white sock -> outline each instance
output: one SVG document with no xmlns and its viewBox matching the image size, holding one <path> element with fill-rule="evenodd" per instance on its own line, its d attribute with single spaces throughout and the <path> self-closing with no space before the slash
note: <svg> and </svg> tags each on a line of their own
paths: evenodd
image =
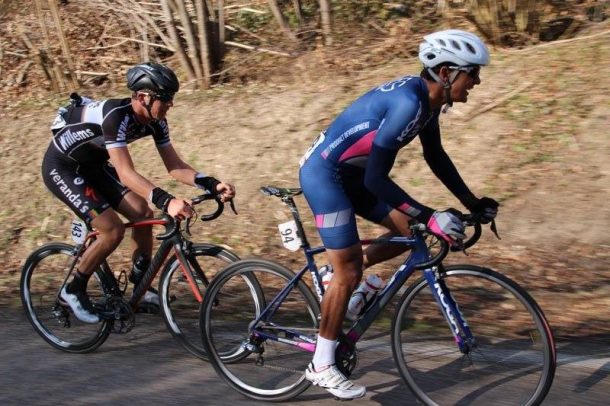
<svg viewBox="0 0 610 406">
<path fill-rule="evenodd" d="M 317 341 L 316 348 L 312 362 L 316 371 L 320 371 L 330 366 L 335 364 L 335 352 L 337 340 L 332 340 L 326 339 L 318 335 Z"/>
</svg>

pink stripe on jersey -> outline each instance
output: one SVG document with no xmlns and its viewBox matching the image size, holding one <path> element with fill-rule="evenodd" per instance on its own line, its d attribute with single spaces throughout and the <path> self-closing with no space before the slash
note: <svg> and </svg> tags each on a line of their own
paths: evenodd
<svg viewBox="0 0 610 406">
<path fill-rule="evenodd" d="M 357 156 L 368 155 L 372 147 L 373 140 L 376 134 L 377 130 L 373 130 L 365 135 L 359 140 L 347 149 L 339 158 L 339 163 L 346 160 Z"/>
<path fill-rule="evenodd" d="M 317 229 L 318 228 L 322 228 L 324 225 L 324 214 L 319 214 L 315 216 L 315 221 Z"/>
</svg>

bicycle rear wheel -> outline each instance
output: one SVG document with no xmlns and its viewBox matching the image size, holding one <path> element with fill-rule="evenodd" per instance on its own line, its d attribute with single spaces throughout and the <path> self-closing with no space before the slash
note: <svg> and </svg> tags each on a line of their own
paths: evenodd
<svg viewBox="0 0 610 406">
<path fill-rule="evenodd" d="M 551 330 L 539 306 L 524 290 L 508 278 L 489 269 L 466 265 L 447 266 L 442 277 L 470 328 L 477 344 L 468 354 L 464 354 L 458 349 L 448 324 L 444 318 L 426 282 L 423 278 L 414 283 L 403 295 L 398 305 L 392 328 L 392 348 L 400 373 L 416 396 L 427 405 L 446 404 L 475 404 L 537 405 L 541 403 L 551 386 L 556 365 L 555 347 Z"/>
<path fill-rule="evenodd" d="M 112 324 L 105 320 L 95 324 L 84 323 L 77 319 L 67 305 L 62 304 L 58 297 L 68 272 L 75 258 L 75 250 L 73 246 L 61 243 L 50 243 L 33 252 L 28 258 L 22 270 L 20 285 L 22 303 L 27 316 L 33 327 L 42 338 L 54 347 L 63 351 L 71 353 L 84 353 L 93 351 L 101 345 L 107 338 L 111 330 Z M 94 306 L 104 302 L 105 295 L 102 281 L 105 276 L 100 268 L 91 278 L 88 284 L 87 292 Z"/>
<path fill-rule="evenodd" d="M 193 289 L 197 289 L 201 298 L 211 279 L 223 268 L 227 265 L 238 260 L 238 256 L 230 251 L 212 244 L 194 244 L 187 259 L 194 274 L 197 286 L 190 285 L 178 260 L 175 255 L 170 258 L 161 275 L 159 283 L 160 307 L 161 313 L 168 329 L 174 338 L 186 349 L 194 355 L 206 361 L 207 356 L 203 348 L 199 326 L 199 314 L 200 302 L 193 292 Z"/>
<path fill-rule="evenodd" d="M 243 260 L 230 265 L 214 279 L 208 288 L 202 305 L 200 322 L 204 345 L 217 372 L 229 385 L 244 395 L 257 400 L 279 401 L 286 400 L 298 395 L 311 384 L 304 379 L 304 371 L 311 360 L 317 334 L 319 306 L 315 297 L 303 281 L 299 281 L 282 302 L 274 306 L 274 314 L 265 322 L 254 325 L 255 320 L 295 275 L 283 266 L 265 260 Z M 241 359 L 229 359 L 223 355 L 237 346 L 247 351 Z M 262 291 L 257 293 L 246 284 L 248 275 L 255 277 Z M 276 336 L 277 340 L 265 337 L 263 333 Z"/>
</svg>

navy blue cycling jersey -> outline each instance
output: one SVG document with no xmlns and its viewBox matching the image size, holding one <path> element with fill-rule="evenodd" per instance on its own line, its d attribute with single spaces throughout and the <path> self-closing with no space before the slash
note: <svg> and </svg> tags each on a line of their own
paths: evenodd
<svg viewBox="0 0 610 406">
<path fill-rule="evenodd" d="M 419 135 L 423 148 L 425 159 L 437 177 L 458 197 L 470 193 L 442 146 L 439 125 L 440 109 L 430 110 L 428 89 L 424 80 L 417 76 L 406 76 L 377 87 L 364 94 L 344 110 L 316 140 L 301 160 L 300 181 L 306 197 L 316 217 L 316 224 L 328 248 L 341 248 L 355 241 L 355 222 L 352 211 L 378 223 L 393 207 L 426 223 L 434 211 L 418 202 L 392 181 L 389 175 L 399 150 L 408 144 Z M 340 242 L 333 243 L 324 237 L 332 235 L 344 234 Z M 348 227 L 341 232 L 342 226 Z"/>
</svg>

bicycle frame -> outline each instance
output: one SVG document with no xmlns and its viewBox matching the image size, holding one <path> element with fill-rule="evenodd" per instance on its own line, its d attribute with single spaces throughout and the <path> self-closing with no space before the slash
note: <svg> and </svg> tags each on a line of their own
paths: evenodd
<svg viewBox="0 0 610 406">
<path fill-rule="evenodd" d="M 286 297 L 297 285 L 305 273 L 309 270 L 318 299 L 322 300 L 324 289 L 315 261 L 314 256 L 327 250 L 322 246 L 311 248 L 306 238 L 297 208 L 292 197 L 282 197 L 282 200 L 290 209 L 302 240 L 301 248 L 306 259 L 306 264 L 286 285 L 259 315 L 252 324 L 250 331 L 256 338 L 269 339 L 298 347 L 309 352 L 315 352 L 315 340 L 307 336 L 289 329 L 282 329 L 288 338 L 280 337 L 257 328 L 261 324 L 272 324 L 275 330 L 282 328 L 269 322 Z M 378 293 L 362 315 L 345 334 L 346 338 L 353 343 L 357 342 L 372 324 L 384 308 L 397 293 L 411 275 L 424 263 L 430 259 L 430 253 L 424 237 L 417 230 L 412 237 L 396 237 L 361 240 L 362 245 L 385 243 L 402 244 L 408 246 L 411 250 L 410 254 L 396 271 L 385 287 Z M 468 353 L 475 344 L 475 340 L 469 327 L 453 297 L 439 274 L 438 267 L 423 268 L 423 274 L 459 348 L 462 353 Z"/>
<path fill-rule="evenodd" d="M 149 267 L 144 274 L 141 281 L 134 290 L 128 301 L 131 308 L 135 310 L 139 302 L 146 292 L 173 248 L 174 252 L 181 266 L 181 270 L 198 302 L 201 303 L 203 299 L 186 255 L 189 249 L 190 241 L 184 239 L 180 233 L 174 232 L 170 237 L 161 239 L 161 243 L 152 259 Z M 168 218 L 157 218 L 125 223 L 125 228 L 134 228 L 159 225 L 165 226 L 167 230 L 175 224 Z M 71 274 L 78 260 L 84 252 L 96 238 L 99 233 L 98 231 L 89 231 L 83 244 L 76 246 L 76 253 L 75 258 L 64 281 L 64 285 Z M 116 296 L 123 296 L 115 276 L 105 260 L 101 266 L 107 279 L 106 284 L 110 291 L 109 293 Z"/>
</svg>

